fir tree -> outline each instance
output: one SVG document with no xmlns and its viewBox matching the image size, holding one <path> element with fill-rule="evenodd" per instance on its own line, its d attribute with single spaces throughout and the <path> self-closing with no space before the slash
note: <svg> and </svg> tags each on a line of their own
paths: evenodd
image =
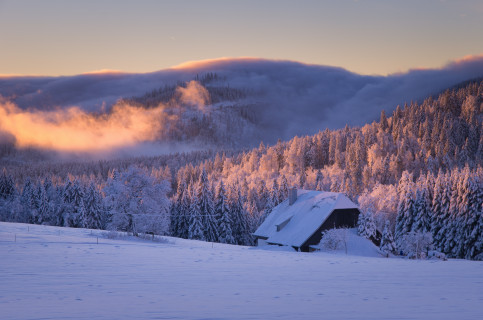
<svg viewBox="0 0 483 320">
<path fill-rule="evenodd" d="M 403 235 L 411 231 L 414 220 L 415 213 L 414 206 L 412 175 L 411 175 L 406 171 L 404 171 L 398 186 L 399 202 L 397 211 L 396 224 L 395 237 L 398 242 L 402 239 Z"/>
<path fill-rule="evenodd" d="M 45 190 L 42 184 L 40 183 L 39 183 L 37 191 L 37 206 L 36 204 L 38 214 L 36 218 L 36 224 L 48 224 L 49 220 L 50 220 L 51 212 L 49 204 Z"/>
<path fill-rule="evenodd" d="M 289 190 L 287 179 L 285 176 L 286 175 L 282 175 L 280 184 L 279 203 L 284 201 L 284 200 L 288 198 L 288 188 Z"/>
<path fill-rule="evenodd" d="M 359 214 L 358 223 L 358 233 L 359 235 L 368 239 L 377 237 L 376 236 L 376 227 L 374 219 L 372 212 L 364 212 L 366 213 L 361 213 Z"/>
<path fill-rule="evenodd" d="M 101 229 L 103 225 L 103 210 L 101 202 L 101 196 L 98 191 L 94 183 L 92 181 L 87 189 L 83 203 L 83 207 L 84 212 L 80 214 L 83 216 L 83 227 L 86 228 L 97 229 Z"/>
<path fill-rule="evenodd" d="M 26 222 L 31 224 L 36 223 L 38 211 L 37 210 L 35 197 L 35 191 L 34 186 L 29 178 L 27 179 L 23 188 L 22 193 L 20 199 L 20 203 L 23 209 L 21 215 L 20 222 Z"/>
<path fill-rule="evenodd" d="M 390 225 L 388 220 L 386 220 L 384 230 L 383 229 L 382 237 L 380 245 L 380 250 L 386 254 L 393 253 L 396 251 L 396 246 L 394 240 L 393 235 L 390 229 Z"/>
<path fill-rule="evenodd" d="M 16 192 L 15 185 L 13 181 L 13 178 L 9 175 L 7 175 L 7 172 L 4 168 L 1 175 L 0 176 L 0 199 L 7 199 L 13 196 Z"/>
<path fill-rule="evenodd" d="M 215 200 L 215 214 L 218 219 L 219 242 L 223 243 L 234 244 L 235 242 L 233 237 L 231 228 L 232 224 L 226 194 L 225 188 L 222 180 L 221 180 L 218 187 Z"/>
<path fill-rule="evenodd" d="M 450 221 L 450 212 L 451 190 L 450 179 L 449 175 L 441 174 L 440 176 L 439 174 L 441 186 L 438 190 L 435 184 L 435 200 L 438 203 L 433 202 L 433 206 L 435 209 L 433 223 L 432 232 L 434 236 L 434 243 L 437 250 L 443 252 L 444 250 L 444 245 Z M 436 194 L 438 191 L 438 195 Z"/>
<path fill-rule="evenodd" d="M 182 237 L 184 226 L 184 219 L 183 215 L 187 213 L 183 211 L 182 203 L 184 194 L 186 187 L 184 180 L 181 180 L 178 184 L 177 192 L 171 204 L 170 210 L 171 228 L 171 235 L 177 237 Z"/>
<path fill-rule="evenodd" d="M 205 168 L 203 168 L 199 178 L 196 194 L 197 203 L 196 206 L 198 211 L 202 218 L 202 223 L 204 230 L 204 237 L 206 241 L 213 242 L 217 242 L 218 240 L 217 223 L 214 212 L 213 197 Z"/>
<path fill-rule="evenodd" d="M 320 170 L 318 170 L 316 176 L 315 185 L 315 189 L 318 191 L 323 191 L 323 176 Z"/>
<path fill-rule="evenodd" d="M 240 245 L 245 245 L 249 244 L 250 240 L 249 235 L 249 229 L 247 217 L 247 213 L 243 205 L 243 199 L 241 193 L 240 187 L 236 184 L 231 186 L 230 199 L 230 208 L 232 224 L 232 231 L 235 242 Z"/>
<path fill-rule="evenodd" d="M 191 192 L 191 197 L 189 211 L 189 218 L 188 239 L 205 241 L 205 234 L 203 231 L 202 217 L 201 217 L 199 208 L 197 204 L 199 203 L 197 196 L 195 192 Z"/>
<path fill-rule="evenodd" d="M 415 217 L 414 222 L 412 226 L 411 231 L 422 232 L 424 233 L 430 231 L 431 225 L 431 215 L 428 195 L 427 190 L 425 186 L 421 186 L 421 189 L 416 190 L 416 197 L 414 205 L 415 213 Z"/>
</svg>

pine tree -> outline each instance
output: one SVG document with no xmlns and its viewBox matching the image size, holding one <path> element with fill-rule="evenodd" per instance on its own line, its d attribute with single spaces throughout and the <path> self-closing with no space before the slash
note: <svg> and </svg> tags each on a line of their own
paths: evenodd
<svg viewBox="0 0 483 320">
<path fill-rule="evenodd" d="M 191 182 L 188 186 L 184 188 L 179 209 L 178 233 L 181 238 L 189 238 L 190 214 L 190 210 L 192 198 L 191 193 L 193 183 Z"/>
<path fill-rule="evenodd" d="M 465 236 L 465 245 L 466 249 L 465 256 L 466 259 L 474 259 L 483 253 L 483 182 L 475 175 L 471 175 L 469 181 L 468 203 L 467 208 L 468 212 L 467 226 Z M 479 259 L 483 259 L 483 255 L 482 257 Z"/>
<path fill-rule="evenodd" d="M 16 192 L 15 185 L 13 181 L 13 178 L 9 175 L 7 175 L 7 172 L 4 168 L 1 175 L 0 176 L 0 199 L 8 199 L 13 196 Z"/>
<path fill-rule="evenodd" d="M 288 198 L 288 188 L 289 190 L 287 179 L 285 176 L 286 175 L 282 175 L 280 184 L 279 203 L 284 201 L 284 200 Z"/>
<path fill-rule="evenodd" d="M 94 183 L 91 182 L 85 193 L 83 204 L 83 212 L 81 212 L 82 220 L 84 228 L 101 229 L 103 224 L 103 210 L 101 202 L 101 197 Z"/>
<path fill-rule="evenodd" d="M 428 193 L 426 188 L 423 184 L 416 192 L 416 197 L 414 205 L 415 213 L 415 219 L 411 229 L 411 231 L 422 232 L 424 233 L 430 231 L 431 225 L 431 214 L 430 210 Z"/>
<path fill-rule="evenodd" d="M 39 183 L 37 191 L 37 211 L 36 224 L 50 224 L 53 216 L 53 204 L 49 200 L 47 192 L 44 187 L 43 183 Z"/>
<path fill-rule="evenodd" d="M 447 221 L 442 229 L 444 233 L 445 237 L 444 246 L 442 246 L 443 252 L 451 257 L 455 257 L 455 248 L 457 244 L 458 233 L 458 229 L 459 203 L 461 190 L 462 178 L 460 174 L 459 170 L 453 170 L 451 176 L 451 196 L 449 210 L 449 220 Z"/>
<path fill-rule="evenodd" d="M 203 232 L 203 228 L 202 219 L 198 205 L 199 201 L 195 192 L 191 192 L 191 197 L 189 211 L 189 218 L 188 239 L 205 241 L 205 233 Z"/>
<path fill-rule="evenodd" d="M 376 236 L 376 227 L 373 214 L 370 211 L 362 213 L 359 214 L 358 225 L 358 233 L 359 235 L 368 239 L 377 237 Z"/>
<path fill-rule="evenodd" d="M 175 237 L 182 237 L 183 231 L 183 225 L 184 219 L 183 214 L 185 214 L 182 209 L 182 203 L 184 194 L 186 187 L 184 180 L 180 180 L 178 184 L 177 192 L 171 204 L 170 210 L 171 228 L 171 235 Z"/>
<path fill-rule="evenodd" d="M 398 186 L 399 202 L 397 210 L 396 225 L 395 235 L 396 241 L 400 241 L 405 234 L 411 231 L 414 220 L 414 213 L 415 215 L 412 177 L 407 171 L 404 171 Z"/>
<path fill-rule="evenodd" d="M 215 200 L 215 214 L 218 219 L 219 242 L 223 243 L 234 244 L 235 240 L 233 237 L 231 228 L 232 224 L 230 213 L 227 200 L 225 188 L 222 180 L 221 180 L 218 187 Z"/>
<path fill-rule="evenodd" d="M 258 199 L 257 203 L 257 207 L 259 211 L 261 211 L 265 209 L 267 205 L 267 201 L 268 201 L 270 196 L 266 186 L 266 184 L 264 180 L 260 179 L 257 184 L 256 195 Z"/>
<path fill-rule="evenodd" d="M 197 209 L 202 218 L 202 223 L 204 230 L 204 237 L 206 241 L 213 242 L 218 242 L 218 236 L 217 223 L 214 212 L 213 197 L 205 168 L 203 168 L 199 178 L 198 184 L 196 192 L 197 204 Z"/>
<path fill-rule="evenodd" d="M 382 110 L 381 113 L 380 120 L 379 124 L 382 131 L 385 132 L 388 130 L 388 123 L 386 115 L 384 110 Z"/>
<path fill-rule="evenodd" d="M 69 226 L 78 228 L 82 226 L 82 218 L 80 210 L 83 203 L 84 193 L 84 189 L 80 182 L 76 179 L 73 183 L 72 188 L 72 200 L 70 204 L 72 209 L 69 222 Z"/>
<path fill-rule="evenodd" d="M 230 195 L 230 203 L 229 205 L 231 214 L 232 226 L 232 231 L 235 242 L 240 245 L 246 245 L 250 243 L 249 229 L 247 213 L 243 205 L 243 200 L 240 189 L 239 185 L 232 185 Z"/>
<path fill-rule="evenodd" d="M 440 169 L 440 171 L 435 179 L 433 193 L 433 198 L 431 206 L 431 211 L 432 215 L 431 220 L 431 231 L 434 237 L 437 233 L 441 227 L 438 223 L 438 217 L 441 213 L 442 209 L 442 199 L 444 184 L 444 177 Z"/>
<path fill-rule="evenodd" d="M 392 233 L 390 229 L 390 225 L 388 220 L 386 220 L 384 229 L 382 235 L 382 237 L 380 245 L 380 249 L 381 251 L 387 253 L 385 254 L 393 253 L 396 251 L 396 247 Z"/>
<path fill-rule="evenodd" d="M 479 212 L 479 207 L 483 200 L 481 196 L 482 192 L 481 187 L 478 189 L 477 174 L 471 173 L 468 167 L 467 167 L 460 173 L 465 176 L 461 178 L 461 182 L 459 192 L 458 215 L 456 221 L 457 230 L 456 231 L 455 242 L 456 244 L 452 252 L 455 257 L 472 259 L 476 256 L 477 248 L 474 246 L 480 236 L 478 228 L 478 220 L 481 216 L 481 212 Z"/>
<path fill-rule="evenodd" d="M 272 207 L 265 207 L 268 208 L 271 212 L 271 209 L 279 204 L 279 197 L 280 189 L 278 183 L 276 179 L 273 179 L 272 184 L 272 188 L 271 188 L 269 197 L 270 203 L 268 204 Z"/>
<path fill-rule="evenodd" d="M 318 170 L 316 176 L 315 185 L 315 189 L 318 191 L 323 191 L 323 176 L 320 170 Z"/>
<path fill-rule="evenodd" d="M 37 215 L 37 211 L 34 186 L 30 179 L 27 179 L 24 185 L 20 199 L 20 203 L 23 209 L 21 215 L 19 222 L 24 222 L 34 224 L 32 223 L 36 223 Z"/>
</svg>

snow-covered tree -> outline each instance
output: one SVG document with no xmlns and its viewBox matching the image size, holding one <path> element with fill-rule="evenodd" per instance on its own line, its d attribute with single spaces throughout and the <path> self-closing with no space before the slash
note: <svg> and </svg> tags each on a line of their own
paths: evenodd
<svg viewBox="0 0 483 320">
<path fill-rule="evenodd" d="M 27 179 L 23 188 L 22 193 L 20 197 L 20 203 L 23 211 L 19 215 L 19 222 L 36 223 L 37 217 L 37 210 L 35 196 L 36 198 L 35 192 L 35 188 L 33 184 L 30 179 Z"/>
<path fill-rule="evenodd" d="M 400 242 L 398 247 L 403 253 L 411 258 L 423 258 L 427 255 L 428 251 L 433 250 L 433 241 L 432 236 L 430 232 L 417 232 L 411 231 L 403 236 Z"/>
<path fill-rule="evenodd" d="M 374 219 L 373 213 L 369 211 L 367 212 L 363 212 L 359 214 L 358 223 L 358 233 L 359 235 L 368 239 L 377 237 L 376 236 L 376 227 Z"/>
<path fill-rule="evenodd" d="M 196 208 L 201 216 L 204 234 L 206 241 L 214 242 L 218 241 L 218 236 L 217 223 L 214 211 L 213 196 L 210 185 L 205 168 L 203 167 L 202 171 L 199 178 L 198 183 L 196 190 L 196 200 L 197 198 Z"/>
<path fill-rule="evenodd" d="M 65 226 L 78 228 L 82 226 L 82 218 L 79 211 L 84 197 L 84 189 L 79 180 L 75 178 L 73 182 L 69 180 L 66 184 L 64 188 L 63 196 L 64 206 L 64 220 Z"/>
<path fill-rule="evenodd" d="M 131 166 L 125 171 L 121 172 L 118 178 L 109 179 L 104 191 L 106 195 L 105 199 L 105 205 L 111 216 L 111 220 L 109 225 L 111 229 L 131 232 L 136 235 L 139 233 L 145 233 L 166 234 L 169 229 L 169 200 L 167 197 L 170 187 L 167 181 L 158 182 L 143 170 L 135 166 Z"/>
<path fill-rule="evenodd" d="M 254 216 L 253 211 L 251 216 L 245 209 L 243 203 L 243 199 L 240 188 L 238 184 L 231 185 L 230 198 L 230 203 L 229 205 L 231 214 L 232 226 L 232 231 L 234 239 L 237 244 L 244 245 L 248 245 L 251 241 L 249 223 L 248 218 Z M 257 211 L 256 210 L 253 206 L 253 210 Z"/>
<path fill-rule="evenodd" d="M 189 211 L 189 218 L 188 237 L 189 239 L 206 241 L 205 234 L 203 230 L 203 224 L 202 217 L 198 205 L 199 201 L 195 192 L 189 187 L 189 194 L 191 194 L 191 197 Z"/>
<path fill-rule="evenodd" d="M 280 187 L 279 198 L 279 203 L 284 201 L 284 200 L 288 198 L 288 192 L 289 188 L 288 184 L 287 179 L 284 174 L 281 177 Z"/>
<path fill-rule="evenodd" d="M 380 244 L 380 250 L 386 254 L 393 253 L 396 251 L 396 245 L 394 241 L 393 235 L 391 231 L 389 220 L 386 220 Z"/>
<path fill-rule="evenodd" d="M 398 186 L 399 202 L 397 212 L 395 234 L 396 241 L 398 241 L 407 233 L 412 230 L 412 226 L 415 218 L 414 197 L 413 184 L 412 179 L 412 175 L 405 171 L 402 175 L 401 179 Z"/>
<path fill-rule="evenodd" d="M 347 237 L 348 231 L 344 227 L 339 229 L 331 229 L 323 231 L 321 240 L 319 244 L 320 247 L 330 251 L 341 249 L 345 249 L 347 255 Z"/>
<path fill-rule="evenodd" d="M 171 223 L 171 235 L 176 237 L 187 238 L 188 223 L 189 211 L 189 206 L 190 196 L 187 197 L 187 186 L 185 181 L 182 179 L 178 183 L 177 191 L 171 203 L 170 213 Z"/>
<path fill-rule="evenodd" d="M 1 175 L 0 176 L 0 199 L 7 199 L 15 194 L 16 192 L 15 183 L 14 185 L 13 178 L 9 175 L 8 175 L 6 170 L 4 168 Z"/>
<path fill-rule="evenodd" d="M 83 213 L 81 213 L 83 225 L 84 228 L 98 229 L 102 228 L 105 221 L 104 216 L 104 211 L 101 200 L 101 196 L 94 183 L 92 181 L 86 191 L 83 202 Z"/>
<path fill-rule="evenodd" d="M 215 200 L 215 214 L 218 219 L 218 224 L 219 242 L 223 243 L 234 244 L 235 240 L 232 233 L 232 224 L 231 217 L 229 209 L 228 204 L 225 187 L 222 179 L 217 189 Z"/>
<path fill-rule="evenodd" d="M 431 209 L 429 197 L 428 192 L 425 185 L 422 185 L 416 192 L 415 203 L 414 201 L 415 218 L 412 227 L 412 231 L 421 232 L 426 232 L 430 231 L 431 227 Z"/>
</svg>

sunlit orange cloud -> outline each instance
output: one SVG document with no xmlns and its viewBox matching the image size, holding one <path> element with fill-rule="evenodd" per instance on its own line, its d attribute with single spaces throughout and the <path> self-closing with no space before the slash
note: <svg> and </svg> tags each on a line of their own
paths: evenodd
<svg viewBox="0 0 483 320">
<path fill-rule="evenodd" d="M 462 65 L 462 64 L 474 61 L 483 60 L 483 54 L 479 54 L 481 55 L 467 55 L 463 57 L 450 62 L 446 65 L 455 66 Z"/>
<path fill-rule="evenodd" d="M 169 69 L 181 70 L 185 70 L 201 68 L 207 67 L 211 66 L 215 64 L 226 63 L 237 61 L 262 61 L 266 59 L 251 57 L 239 57 L 235 58 L 229 57 L 219 57 L 221 58 L 201 60 L 188 61 L 172 67 Z"/>
<path fill-rule="evenodd" d="M 60 151 L 77 152 L 96 152 L 123 146 L 131 146 L 141 141 L 151 141 L 155 139 L 157 124 L 162 122 L 163 108 L 145 109 L 137 108 L 127 105 L 116 106 L 110 114 L 96 116 L 85 112 L 75 107 L 66 110 L 50 111 L 39 111 L 31 112 L 22 110 L 13 104 L 8 102 L 0 105 L 0 129 L 14 135 L 16 142 L 18 148 L 35 147 Z"/>
<path fill-rule="evenodd" d="M 105 69 L 99 69 L 101 70 L 96 70 L 87 72 L 83 72 L 82 75 L 97 75 L 114 74 L 123 74 L 127 73 L 119 70 Z"/>
<path fill-rule="evenodd" d="M 0 101 L 0 132 L 5 132 L 14 136 L 17 147 L 22 148 L 31 147 L 68 152 L 103 152 L 123 147 L 130 147 L 142 142 L 159 140 L 163 128 L 168 121 L 177 121 L 176 116 L 166 114 L 164 105 L 160 104 L 158 107 L 146 109 L 121 103 L 115 105 L 108 114 L 92 114 L 75 107 L 53 111 L 23 110 L 11 102 L 5 101 Z M 187 84 L 187 88 L 179 88 L 180 102 L 203 110 L 205 102 L 208 101 L 208 91 L 196 82 L 193 81 Z"/>
<path fill-rule="evenodd" d="M 4 78 L 8 79 L 9 78 L 21 78 L 23 77 L 28 78 L 45 77 L 45 76 L 34 74 L 0 74 L 0 79 Z"/>
<path fill-rule="evenodd" d="M 210 99 L 208 91 L 199 83 L 196 81 L 191 81 L 187 83 L 186 88 L 180 87 L 177 88 L 177 91 L 180 96 L 180 103 L 187 104 L 192 106 L 196 106 L 200 111 L 205 112 L 207 111 L 205 107 L 209 102 Z"/>
</svg>

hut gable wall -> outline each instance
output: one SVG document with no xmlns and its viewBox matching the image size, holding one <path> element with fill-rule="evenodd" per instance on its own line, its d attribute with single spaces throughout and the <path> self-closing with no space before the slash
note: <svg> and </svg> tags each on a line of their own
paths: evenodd
<svg viewBox="0 0 483 320">
<path fill-rule="evenodd" d="M 356 227 L 358 219 L 359 211 L 358 209 L 335 209 L 331 214 L 325 221 L 317 230 L 299 249 L 304 252 L 309 252 L 309 246 L 318 244 L 321 240 L 323 231 L 335 228 L 351 228 Z"/>
</svg>

